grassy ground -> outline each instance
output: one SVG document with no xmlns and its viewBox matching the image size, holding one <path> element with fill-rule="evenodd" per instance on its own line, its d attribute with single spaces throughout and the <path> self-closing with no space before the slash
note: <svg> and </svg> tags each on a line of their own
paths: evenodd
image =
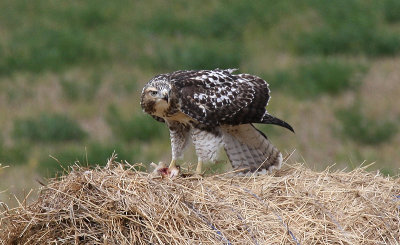
<svg viewBox="0 0 400 245">
<path fill-rule="evenodd" d="M 133 162 L 168 161 L 170 156 L 168 133 L 165 127 L 142 113 L 139 104 L 139 97 L 142 86 L 155 74 L 181 69 L 198 69 L 239 67 L 241 72 L 258 74 L 269 81 L 272 93 L 269 111 L 292 124 L 296 131 L 295 135 L 277 127 L 259 126 L 284 153 L 296 150 L 292 160 L 305 160 L 312 168 L 321 169 L 334 163 L 339 167 L 353 168 L 365 161 L 376 162 L 375 166 L 388 174 L 396 174 L 399 170 L 400 153 L 397 148 L 400 142 L 400 105 L 397 98 L 400 91 L 400 10 L 400 3 L 394 0 L 378 1 L 332 1 L 322 3 L 314 0 L 245 2 L 241 1 L 209 1 L 194 3 L 178 0 L 168 4 L 159 0 L 141 2 L 96 0 L 92 1 L 66 2 L 17 0 L 0 2 L 0 163 L 11 166 L 0 173 L 2 180 L 13 171 L 21 172 L 19 179 L 29 187 L 36 174 L 47 177 L 52 176 L 61 169 L 58 162 L 48 156 L 56 157 L 64 167 L 78 160 L 84 164 L 101 164 L 115 149 L 121 158 Z M 1 191 L 11 186 L 10 180 L 0 181 L 0 198 L 7 199 Z M 192 149 L 185 160 L 195 162 Z M 34 173 L 29 178 L 22 173 Z"/>
</svg>

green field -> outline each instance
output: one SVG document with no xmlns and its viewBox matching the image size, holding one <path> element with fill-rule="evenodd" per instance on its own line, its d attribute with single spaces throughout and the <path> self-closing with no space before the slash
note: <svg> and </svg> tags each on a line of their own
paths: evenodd
<svg viewBox="0 0 400 245">
<path fill-rule="evenodd" d="M 155 74 L 182 69 L 240 68 L 240 72 L 257 74 L 269 81 L 272 95 L 268 111 L 294 126 L 296 134 L 268 125 L 258 125 L 285 154 L 295 151 L 290 161 L 305 161 L 310 167 L 320 170 L 335 163 L 337 168 L 353 168 L 363 163 L 377 162 L 371 169 L 379 169 L 386 174 L 399 174 L 400 111 L 400 2 L 396 0 L 280 1 L 160 1 L 114 1 L 98 0 L 86 1 L 17 0 L 0 2 L 0 163 L 11 166 L 0 171 L 0 199 L 7 199 L 9 195 L 2 190 L 11 190 L 15 193 L 34 184 L 35 178 L 51 177 L 77 161 L 82 165 L 103 164 L 115 149 L 121 159 L 132 163 L 142 162 L 146 165 L 153 161 L 169 161 L 170 149 L 167 128 L 142 112 L 139 103 L 141 88 Z M 192 148 L 184 159 L 188 162 L 196 162 Z M 208 165 L 209 171 L 226 168 L 220 164 L 215 167 Z"/>
</svg>

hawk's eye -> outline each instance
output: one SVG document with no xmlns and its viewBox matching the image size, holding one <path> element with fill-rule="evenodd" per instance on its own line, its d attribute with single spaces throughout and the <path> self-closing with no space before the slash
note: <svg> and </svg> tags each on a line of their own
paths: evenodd
<svg viewBox="0 0 400 245">
<path fill-rule="evenodd" d="M 151 92 L 150 90 L 150 95 L 152 96 L 156 96 L 158 93 L 158 91 L 156 91 L 152 90 Z"/>
</svg>

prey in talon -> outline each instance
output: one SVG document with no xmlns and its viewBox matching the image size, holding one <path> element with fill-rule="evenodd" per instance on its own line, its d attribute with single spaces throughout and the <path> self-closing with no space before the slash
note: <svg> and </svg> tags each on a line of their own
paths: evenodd
<svg viewBox="0 0 400 245">
<path fill-rule="evenodd" d="M 155 76 L 144 86 L 141 96 L 141 106 L 144 112 L 148 113 L 156 120 L 166 124 L 170 132 L 172 155 L 171 163 L 165 171 L 165 176 L 174 177 L 180 173 L 176 164 L 178 159 L 182 157 L 185 149 L 191 139 L 194 145 L 198 159 L 196 174 L 203 174 L 202 163 L 208 161 L 213 161 L 217 159 L 219 149 L 224 148 L 234 169 L 243 169 L 241 173 L 246 173 L 259 171 L 264 172 L 280 169 L 282 162 L 282 154 L 270 141 L 265 134 L 256 128 L 253 124 L 274 124 L 288 129 L 293 132 L 293 128 L 286 122 L 269 114 L 266 109 L 270 96 L 269 84 L 258 76 L 247 74 L 235 74 L 235 69 L 217 69 L 213 70 L 184 70 Z"/>
<path fill-rule="evenodd" d="M 151 163 L 151 166 L 155 168 L 151 174 L 151 177 L 157 177 L 166 178 L 164 177 L 174 178 L 178 176 L 180 172 L 180 167 L 178 166 L 172 167 L 166 167 L 166 165 L 162 162 L 160 162 L 157 166 L 155 163 Z"/>
</svg>

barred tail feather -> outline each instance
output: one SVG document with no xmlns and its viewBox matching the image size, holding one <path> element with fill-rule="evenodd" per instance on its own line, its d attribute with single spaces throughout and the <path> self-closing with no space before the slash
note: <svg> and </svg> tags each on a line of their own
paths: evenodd
<svg viewBox="0 0 400 245">
<path fill-rule="evenodd" d="M 282 162 L 282 155 L 278 149 L 270 142 L 264 134 L 259 131 L 251 124 L 241 124 L 243 125 L 231 126 L 225 126 L 221 127 L 223 134 L 223 139 L 224 147 L 233 168 L 238 169 L 244 169 L 243 172 L 251 172 L 260 171 L 265 172 L 265 170 L 270 171 L 274 169 L 280 169 Z"/>
</svg>

